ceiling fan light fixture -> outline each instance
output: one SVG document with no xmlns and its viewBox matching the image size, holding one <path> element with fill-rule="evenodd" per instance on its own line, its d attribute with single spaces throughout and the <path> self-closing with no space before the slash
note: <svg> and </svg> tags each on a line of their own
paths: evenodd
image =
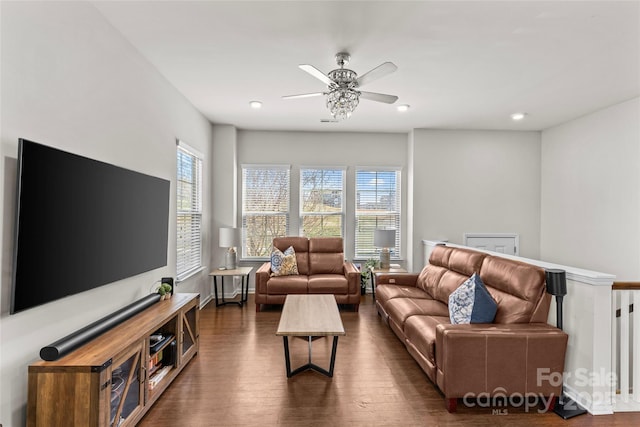
<svg viewBox="0 0 640 427">
<path fill-rule="evenodd" d="M 410 106 L 408 104 L 404 104 L 402 105 L 398 105 L 397 107 L 397 111 L 401 112 L 405 112 L 409 110 Z"/>
<path fill-rule="evenodd" d="M 334 82 L 339 85 L 356 85 L 357 73 L 349 69 L 340 68 L 333 70 L 328 73 L 329 78 Z"/>
<path fill-rule="evenodd" d="M 393 72 L 397 70 L 397 66 L 390 62 L 386 62 L 371 70 L 359 77 L 355 71 L 343 67 L 349 63 L 350 55 L 346 52 L 339 52 L 335 57 L 337 65 L 341 68 L 333 70 L 326 74 L 310 64 L 300 64 L 299 68 L 327 85 L 327 91 L 284 96 L 283 99 L 303 98 L 322 95 L 326 96 L 326 105 L 334 120 L 341 120 L 348 119 L 358 105 L 360 97 L 365 99 L 389 104 L 393 104 L 398 98 L 397 96 L 365 91 L 360 92 L 358 88 Z"/>
<path fill-rule="evenodd" d="M 527 114 L 528 113 L 519 112 L 517 113 L 515 113 L 511 114 L 511 119 L 515 121 L 519 121 L 524 119 Z"/>
<path fill-rule="evenodd" d="M 360 92 L 349 87 L 341 87 L 332 85 L 327 94 L 327 106 L 333 118 L 340 120 L 348 119 L 359 103 Z"/>
<path fill-rule="evenodd" d="M 250 101 L 250 107 L 254 109 L 258 109 L 262 108 L 262 102 L 260 101 Z"/>
</svg>

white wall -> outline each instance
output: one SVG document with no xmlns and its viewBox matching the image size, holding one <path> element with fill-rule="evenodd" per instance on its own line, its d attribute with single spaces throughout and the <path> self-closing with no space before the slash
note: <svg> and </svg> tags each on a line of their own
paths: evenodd
<svg viewBox="0 0 640 427">
<path fill-rule="evenodd" d="M 422 239 L 437 240 L 447 239 L 451 243 L 463 244 L 463 233 L 476 232 L 516 233 L 520 235 L 520 255 L 530 258 L 539 258 L 540 200 L 540 132 L 443 130 L 413 129 L 413 189 L 413 233 L 415 237 L 413 247 L 413 270 L 421 268 L 423 254 Z"/>
<path fill-rule="evenodd" d="M 213 139 L 211 171 L 212 204 L 211 209 L 213 215 L 211 248 L 210 270 L 225 264 L 225 249 L 219 247 L 219 227 L 238 227 L 237 216 L 238 205 L 237 201 L 238 189 L 237 172 L 238 168 L 237 159 L 237 129 L 231 125 L 221 125 L 215 124 L 213 128 Z M 225 286 L 225 297 L 234 298 L 240 291 L 239 278 L 226 278 L 226 283 L 233 281 L 230 286 Z M 211 278 L 208 286 L 213 290 Z M 219 291 L 223 290 L 219 284 Z M 251 279 L 250 283 L 255 282 Z"/>
<path fill-rule="evenodd" d="M 356 166 L 397 166 L 402 168 L 402 194 L 403 224 L 406 224 L 407 189 L 407 135 L 396 133 L 283 132 L 240 130 L 238 134 L 238 164 L 286 164 L 292 166 L 291 173 L 292 198 L 297 197 L 299 185 L 299 174 L 300 166 L 332 166 L 347 167 L 346 176 L 347 190 L 345 199 L 346 219 L 355 217 L 355 194 L 354 187 Z M 353 221 L 345 221 L 345 256 L 349 259 L 353 259 L 355 233 Z M 291 232 L 297 236 L 298 219 L 294 213 L 291 218 Z M 406 248 L 407 237 L 406 227 L 402 230 L 401 247 Z M 240 183 L 242 176 L 237 176 Z"/>
<path fill-rule="evenodd" d="M 541 245 L 541 258 L 549 261 L 616 274 L 618 281 L 638 281 L 640 277 L 640 98 L 635 98 L 546 130 L 542 132 Z"/>
<path fill-rule="evenodd" d="M 175 207 L 170 212 L 168 266 L 13 315 L 8 315 L 11 280 L 17 139 L 22 137 L 120 166 L 171 180 L 171 207 L 175 206 L 176 138 L 180 138 L 205 154 L 204 170 L 209 171 L 212 131 L 210 123 L 198 112 L 110 26 L 91 4 L 84 2 L 1 2 L 1 130 L 0 134 L 2 191 L 2 272 L 0 286 L 0 422 L 5 427 L 25 425 L 27 393 L 27 365 L 39 359 L 40 348 L 148 294 L 154 282 L 165 276 L 175 276 Z M 210 260 L 210 177 L 205 175 L 204 202 L 204 260 Z M 179 292 L 201 292 L 208 283 L 206 271 L 176 286 Z M 46 281 L 46 272 L 42 271 L 42 279 Z"/>
</svg>

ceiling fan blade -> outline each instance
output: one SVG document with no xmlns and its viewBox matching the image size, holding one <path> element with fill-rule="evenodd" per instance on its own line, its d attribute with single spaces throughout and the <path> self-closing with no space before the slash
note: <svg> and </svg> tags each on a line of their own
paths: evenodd
<svg viewBox="0 0 640 427">
<path fill-rule="evenodd" d="M 328 76 L 313 66 L 308 64 L 302 64 L 298 67 L 320 80 L 327 85 L 330 85 L 334 83 Z"/>
<path fill-rule="evenodd" d="M 360 91 L 360 97 L 363 98 L 374 101 L 381 102 L 389 104 L 392 104 L 397 101 L 398 97 L 397 96 L 370 92 Z"/>
<path fill-rule="evenodd" d="M 312 97 L 324 95 L 324 93 L 322 92 L 315 92 L 317 93 L 312 93 L 302 94 L 283 96 L 282 99 L 295 99 Z"/>
<path fill-rule="evenodd" d="M 391 62 L 386 62 L 369 71 L 358 78 L 357 79 L 358 86 L 361 86 L 370 83 L 370 82 L 385 76 L 397 70 L 397 66 Z"/>
</svg>

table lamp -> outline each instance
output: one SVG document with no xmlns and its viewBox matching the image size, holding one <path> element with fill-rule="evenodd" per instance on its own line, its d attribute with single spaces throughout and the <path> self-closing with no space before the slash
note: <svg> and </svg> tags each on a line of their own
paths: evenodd
<svg viewBox="0 0 640 427">
<path fill-rule="evenodd" d="M 548 293 L 555 296 L 556 302 L 556 324 L 559 329 L 563 330 L 563 313 L 562 309 L 563 299 L 567 293 L 566 278 L 566 271 L 559 269 L 545 269 L 546 288 Z M 577 404 L 577 403 L 567 396 L 562 391 L 557 404 L 554 407 L 554 412 L 565 420 L 588 412 Z"/>
<path fill-rule="evenodd" d="M 228 248 L 228 249 L 225 255 L 225 268 L 228 270 L 237 269 L 237 259 L 236 248 L 238 241 L 238 228 L 223 227 L 219 229 L 219 247 Z"/>
<path fill-rule="evenodd" d="M 379 229 L 374 230 L 374 246 L 381 248 L 380 255 L 380 268 L 385 269 L 390 268 L 390 252 L 389 248 L 395 247 L 395 240 L 396 230 L 393 229 L 389 230 Z"/>
</svg>

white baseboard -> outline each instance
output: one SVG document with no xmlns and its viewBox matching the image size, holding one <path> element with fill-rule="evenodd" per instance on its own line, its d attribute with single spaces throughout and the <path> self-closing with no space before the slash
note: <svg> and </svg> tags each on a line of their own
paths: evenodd
<svg viewBox="0 0 640 427">
<path fill-rule="evenodd" d="M 563 390 L 565 395 L 570 398 L 588 411 L 592 415 L 609 415 L 614 413 L 612 398 L 599 399 L 595 401 L 591 399 L 586 399 L 583 392 L 582 394 L 570 386 L 563 384 L 564 389 Z"/>
</svg>

